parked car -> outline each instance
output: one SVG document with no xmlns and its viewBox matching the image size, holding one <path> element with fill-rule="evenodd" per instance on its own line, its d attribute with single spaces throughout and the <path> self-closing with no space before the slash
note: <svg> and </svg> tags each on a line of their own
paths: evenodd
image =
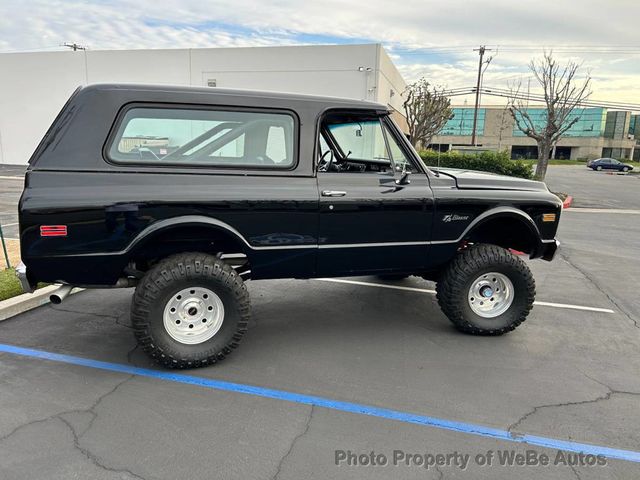
<svg viewBox="0 0 640 480">
<path fill-rule="evenodd" d="M 587 167 L 597 171 L 604 170 L 615 170 L 625 172 L 632 170 L 634 166 L 627 164 L 623 163 L 615 159 L 611 158 L 600 158 L 595 160 L 588 162 Z"/>
<path fill-rule="evenodd" d="M 137 341 L 158 363 L 175 368 L 199 367 L 219 361 L 237 347 L 249 324 L 250 306 L 246 280 L 374 275 L 418 275 L 437 282 L 437 297 L 442 310 L 459 330 L 474 335 L 498 335 L 511 331 L 526 319 L 535 299 L 535 283 L 527 264 L 509 249 L 525 252 L 532 258 L 552 259 L 559 244 L 555 239 L 562 203 L 544 183 L 466 170 L 428 169 L 392 120 L 385 104 L 312 96 L 203 88 L 132 85 L 100 85 L 81 88 L 72 95 L 30 159 L 19 207 L 20 233 L 23 263 L 17 270 L 24 289 L 31 292 L 37 282 L 58 282 L 66 286 L 50 299 L 59 304 L 75 285 L 87 288 L 135 287 L 130 318 Z M 145 147 L 152 140 L 161 146 Z"/>
</svg>

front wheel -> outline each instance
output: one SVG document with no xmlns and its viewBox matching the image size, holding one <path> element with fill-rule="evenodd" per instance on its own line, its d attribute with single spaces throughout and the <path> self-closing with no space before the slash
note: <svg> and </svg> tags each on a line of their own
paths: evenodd
<svg viewBox="0 0 640 480">
<path fill-rule="evenodd" d="M 628 172 L 629 170 L 629 168 L 625 166 L 625 167 L 622 168 L 623 173 L 624 172 Z"/>
<path fill-rule="evenodd" d="M 532 274 L 525 262 L 505 249 L 494 245 L 480 244 L 465 249 L 454 258 L 443 274 L 437 285 L 437 299 L 442 310 L 456 328 L 466 333 L 478 335 L 500 335 L 513 330 L 525 320 L 532 308 L 535 297 L 535 284 Z"/>
<path fill-rule="evenodd" d="M 160 262 L 148 271 L 137 287 L 132 302 L 131 318 L 136 338 L 145 351 L 156 361 L 169 368 L 189 368 L 209 365 L 221 360 L 235 348 L 246 331 L 250 313 L 249 295 L 242 279 L 230 265 L 213 256 L 197 253 L 186 253 L 172 256 Z"/>
<path fill-rule="evenodd" d="M 597 166 L 596 169 L 597 171 L 601 171 L 603 168 L 602 166 Z"/>
</svg>

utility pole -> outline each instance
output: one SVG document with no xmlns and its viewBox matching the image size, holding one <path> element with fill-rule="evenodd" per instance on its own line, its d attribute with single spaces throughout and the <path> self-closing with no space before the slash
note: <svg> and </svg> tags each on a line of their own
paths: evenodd
<svg viewBox="0 0 640 480">
<path fill-rule="evenodd" d="M 479 105 L 480 91 L 482 72 L 483 58 L 486 51 L 491 51 L 491 49 L 488 49 L 484 46 L 480 46 L 479 49 L 473 49 L 479 52 L 479 61 L 478 72 L 475 101 L 475 105 L 474 112 L 472 133 L 471 146 L 475 146 L 476 144 L 477 118 Z"/>
<path fill-rule="evenodd" d="M 65 43 L 60 46 L 62 46 L 70 48 L 74 51 L 81 50 L 86 50 L 86 46 L 83 46 L 76 43 Z"/>
</svg>

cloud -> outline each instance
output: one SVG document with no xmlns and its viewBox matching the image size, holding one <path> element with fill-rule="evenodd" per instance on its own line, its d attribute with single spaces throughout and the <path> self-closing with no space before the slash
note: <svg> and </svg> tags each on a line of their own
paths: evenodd
<svg viewBox="0 0 640 480">
<path fill-rule="evenodd" d="M 490 45 L 495 56 L 485 75 L 485 85 L 505 88 L 507 80 L 529 75 L 526 66 L 532 56 L 540 54 L 544 47 L 556 47 L 559 57 L 579 59 L 594 75 L 594 97 L 640 103 L 640 48 L 636 33 L 640 4 L 630 0 L 582 0 L 579 5 L 571 1 L 541 0 L 533 2 L 454 0 L 443 2 L 416 0 L 389 2 L 385 0 L 325 0 L 321 2 L 288 0 L 259 1 L 253 0 L 166 0 L 108 1 L 54 0 L 28 0 L 22 1 L 0 0 L 0 51 L 57 49 L 62 42 L 77 42 L 95 49 L 231 47 L 318 43 L 382 42 L 408 81 L 425 75 L 434 83 L 453 87 L 474 85 L 477 66 L 477 53 L 472 49 L 479 44 Z"/>
</svg>

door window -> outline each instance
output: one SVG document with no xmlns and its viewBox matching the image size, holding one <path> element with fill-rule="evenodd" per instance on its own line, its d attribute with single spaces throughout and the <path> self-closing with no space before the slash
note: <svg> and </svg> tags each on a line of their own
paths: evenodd
<svg viewBox="0 0 640 480">
<path fill-rule="evenodd" d="M 407 157 L 390 128 L 385 124 L 384 126 L 385 132 L 388 142 L 390 153 L 394 163 L 395 167 L 398 171 L 408 171 L 415 173 L 416 171 L 413 166 L 411 162 Z"/>
<path fill-rule="evenodd" d="M 343 123 L 336 123 L 328 126 L 329 131 L 342 151 L 344 160 L 353 160 L 381 162 L 389 163 L 389 157 L 386 146 L 382 126 L 378 119 L 373 120 L 351 121 Z"/>
<path fill-rule="evenodd" d="M 329 168 L 320 171 L 360 172 L 373 171 L 387 171 L 393 163 L 399 171 L 416 171 L 391 128 L 377 116 L 358 114 L 331 113 L 325 118 L 323 124 L 323 131 L 336 150 L 335 158 Z"/>
</svg>

